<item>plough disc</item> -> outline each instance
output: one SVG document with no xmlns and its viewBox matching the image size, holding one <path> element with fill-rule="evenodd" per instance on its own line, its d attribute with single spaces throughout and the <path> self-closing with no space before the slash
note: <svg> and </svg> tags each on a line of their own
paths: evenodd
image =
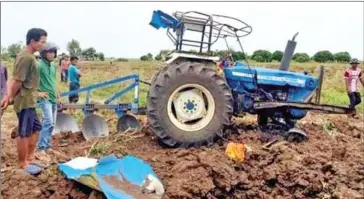
<svg viewBox="0 0 364 199">
<path fill-rule="evenodd" d="M 105 120 L 101 117 L 97 115 L 89 115 L 83 120 L 82 129 L 83 135 L 86 140 L 88 140 L 93 137 L 102 137 L 107 136 L 109 135 L 109 131 L 108 126 Z"/>
<path fill-rule="evenodd" d="M 134 116 L 126 114 L 127 115 L 124 115 L 118 119 L 117 128 L 117 132 L 124 132 L 130 128 L 131 129 L 139 130 L 138 129 L 140 128 L 140 124 L 139 122 Z"/>
<path fill-rule="evenodd" d="M 56 122 L 56 126 L 54 130 L 53 134 L 56 134 L 64 132 L 73 132 L 71 133 L 79 132 L 79 128 L 75 119 L 75 118 L 68 114 L 62 113 L 57 113 Z"/>
</svg>

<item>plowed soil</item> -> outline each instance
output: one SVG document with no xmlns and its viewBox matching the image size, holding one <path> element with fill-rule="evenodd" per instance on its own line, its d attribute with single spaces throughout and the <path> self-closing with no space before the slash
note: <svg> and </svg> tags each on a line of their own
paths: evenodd
<svg viewBox="0 0 364 199">
<path fill-rule="evenodd" d="M 314 198 L 327 199 L 331 198 L 350 199 L 364 199 L 364 118 L 354 119 L 343 116 L 331 116 L 310 114 L 298 124 L 305 130 L 309 137 L 308 141 L 301 143 L 295 143 L 279 142 L 268 149 L 261 148 L 269 138 L 273 137 L 259 132 L 254 120 L 245 120 L 235 128 L 228 129 L 226 138 L 209 147 L 204 147 L 197 149 L 168 149 L 160 146 L 147 125 L 141 132 L 133 133 L 127 133 L 123 135 L 112 134 L 107 138 L 85 141 L 80 133 L 73 134 L 69 133 L 54 136 L 53 141 L 54 148 L 61 153 L 52 155 L 55 163 L 66 161 L 74 157 L 88 155 L 92 157 L 98 157 L 112 153 L 120 157 L 126 154 L 135 155 L 150 163 L 162 181 L 166 189 L 165 199 L 199 198 L 274 199 Z M 16 154 L 15 141 L 9 138 L 12 125 L 7 124 L 2 135 L 2 154 L 1 158 L 2 178 L 1 193 L 4 199 L 63 198 L 88 199 L 91 189 L 66 179 L 57 169 L 57 164 L 53 165 L 41 174 L 35 177 L 18 173 L 15 169 L 17 159 Z M 237 164 L 225 154 L 226 145 L 230 142 L 245 143 L 251 150 L 242 164 Z"/>
</svg>

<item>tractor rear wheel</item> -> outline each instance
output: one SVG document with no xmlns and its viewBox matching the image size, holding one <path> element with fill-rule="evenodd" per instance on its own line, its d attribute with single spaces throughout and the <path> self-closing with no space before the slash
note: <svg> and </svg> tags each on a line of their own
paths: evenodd
<svg viewBox="0 0 364 199">
<path fill-rule="evenodd" d="M 198 147 L 202 145 L 213 143 L 218 135 L 222 136 L 224 126 L 230 123 L 233 110 L 233 100 L 228 86 L 224 78 L 220 76 L 212 69 L 200 63 L 185 62 L 178 65 L 174 65 L 166 70 L 158 73 L 148 92 L 147 113 L 148 120 L 154 132 L 163 143 L 172 147 Z"/>
</svg>

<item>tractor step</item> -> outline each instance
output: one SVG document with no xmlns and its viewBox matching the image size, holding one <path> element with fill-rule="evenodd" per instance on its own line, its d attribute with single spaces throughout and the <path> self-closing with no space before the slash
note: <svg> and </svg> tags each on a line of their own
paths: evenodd
<svg viewBox="0 0 364 199">
<path fill-rule="evenodd" d="M 317 104 L 308 103 L 290 102 L 254 102 L 254 109 L 258 110 L 276 108 L 294 108 L 306 110 L 317 111 L 326 113 L 331 114 L 351 114 L 356 113 L 356 110 L 351 108 L 340 106 L 333 105 Z"/>
</svg>

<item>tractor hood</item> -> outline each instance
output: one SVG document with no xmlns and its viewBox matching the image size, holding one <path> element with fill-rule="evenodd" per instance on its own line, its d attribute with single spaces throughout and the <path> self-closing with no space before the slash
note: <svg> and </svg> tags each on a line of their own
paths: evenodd
<svg viewBox="0 0 364 199">
<path fill-rule="evenodd" d="M 249 67 L 242 63 L 237 63 L 237 65 L 233 67 L 229 67 L 224 69 L 225 76 L 228 84 L 230 88 L 237 92 L 243 94 L 245 90 L 251 92 L 257 89 L 255 82 L 256 81 L 258 87 L 263 89 L 267 91 L 272 90 L 279 90 L 287 92 L 290 101 L 297 102 L 304 102 L 310 99 L 315 91 L 319 84 L 319 80 L 309 75 L 276 69 L 272 69 L 257 67 Z M 256 80 L 253 79 L 256 77 Z"/>
<path fill-rule="evenodd" d="M 239 61 L 235 67 L 227 68 L 224 70 L 226 78 L 230 80 L 240 80 L 248 82 L 252 82 L 252 78 L 256 73 L 257 77 L 257 81 L 258 85 L 267 85 L 286 86 L 316 88 L 318 84 L 318 79 L 311 76 L 299 73 L 274 69 L 265 68 L 259 67 L 250 67 L 250 68 L 246 65 L 240 62 Z"/>
</svg>

